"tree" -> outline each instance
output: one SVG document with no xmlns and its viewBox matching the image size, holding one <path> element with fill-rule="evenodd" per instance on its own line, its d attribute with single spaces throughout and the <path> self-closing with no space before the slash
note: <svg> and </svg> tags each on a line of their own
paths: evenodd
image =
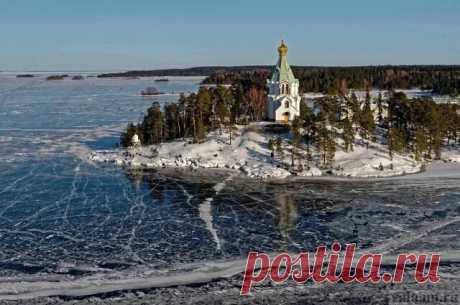
<svg viewBox="0 0 460 305">
<path fill-rule="evenodd" d="M 422 128 L 418 128 L 415 133 L 415 158 L 418 162 L 422 159 L 428 148 L 427 138 L 425 132 L 426 131 Z"/>
<path fill-rule="evenodd" d="M 154 102 L 151 107 L 147 110 L 147 114 L 144 118 L 142 124 L 141 123 L 142 137 L 145 145 L 157 144 L 163 142 L 164 136 L 164 123 L 163 119 L 164 119 L 162 111 L 160 106 L 158 102 Z"/>
<path fill-rule="evenodd" d="M 268 147 L 271 152 L 272 158 L 275 156 L 275 142 L 271 137 L 268 142 Z"/>
<path fill-rule="evenodd" d="M 211 95 L 208 89 L 203 87 L 198 90 L 196 99 L 198 115 L 199 115 L 201 120 L 204 124 L 209 125 L 210 121 L 211 114 L 212 108 L 212 100 Z"/>
<path fill-rule="evenodd" d="M 389 154 L 391 158 L 393 157 L 393 153 L 395 152 L 400 153 L 404 152 L 406 146 L 404 133 L 401 129 L 393 127 L 389 129 L 387 138 L 388 142 Z"/>
<path fill-rule="evenodd" d="M 352 124 L 348 118 L 345 118 L 342 122 L 344 146 L 346 152 L 351 151 L 353 151 L 353 145 L 355 137 L 355 133 Z"/>
<path fill-rule="evenodd" d="M 331 166 L 335 156 L 336 149 L 335 136 L 332 130 L 329 130 L 325 122 L 322 123 L 316 135 L 315 143 L 320 154 L 321 161 L 323 167 Z"/>
<path fill-rule="evenodd" d="M 174 103 L 172 103 L 165 106 L 164 113 L 165 127 L 167 132 L 166 132 L 165 136 L 166 140 L 173 140 L 182 136 L 181 129 L 180 110 L 178 104 Z"/>
<path fill-rule="evenodd" d="M 229 145 L 233 144 L 232 143 L 233 136 L 235 131 L 237 131 L 237 129 L 231 120 L 228 120 L 227 123 L 227 131 L 229 135 Z"/>
<path fill-rule="evenodd" d="M 300 131 L 301 122 L 300 118 L 296 117 L 293 121 L 291 125 L 292 142 L 291 149 L 291 167 L 294 167 L 295 156 L 298 154 L 298 150 L 300 149 L 301 145 L 301 139 L 302 139 Z"/>
<path fill-rule="evenodd" d="M 282 146 L 282 141 L 281 137 L 277 137 L 275 140 L 275 146 L 277 154 L 279 157 L 281 162 L 283 162 L 284 156 L 284 154 Z"/>
<path fill-rule="evenodd" d="M 326 158 L 328 166 L 332 167 L 335 157 L 336 149 L 336 145 L 335 138 L 334 134 L 330 133 L 327 139 L 327 143 Z"/>
<path fill-rule="evenodd" d="M 224 101 L 219 101 L 216 106 L 216 112 L 219 122 L 219 126 L 220 134 L 222 134 L 222 127 L 229 118 L 229 113 L 228 109 L 225 104 Z"/>
<path fill-rule="evenodd" d="M 381 127 L 383 124 L 383 112 L 384 110 L 382 94 L 379 92 L 377 100 L 377 113 L 378 123 Z"/>
<path fill-rule="evenodd" d="M 249 91 L 247 95 L 250 113 L 249 114 L 252 118 L 252 120 L 254 120 L 258 121 L 263 119 L 266 113 L 266 99 L 267 97 L 265 89 L 259 88 L 256 86 L 252 86 Z"/>
<path fill-rule="evenodd" d="M 348 100 L 348 105 L 349 113 L 351 113 L 351 121 L 352 125 L 357 126 L 359 126 L 360 122 L 360 118 L 361 108 L 360 103 L 355 93 L 353 92 Z"/>
<path fill-rule="evenodd" d="M 315 123 L 316 119 L 314 114 L 312 110 L 304 103 L 302 102 L 300 105 L 300 119 L 302 123 L 302 128 L 304 129 L 304 133 L 305 141 L 307 145 L 307 149 L 309 150 L 310 144 L 312 140 L 314 131 L 315 129 Z"/>
<path fill-rule="evenodd" d="M 375 124 L 373 112 L 371 108 L 371 100 L 369 92 L 367 90 L 365 103 L 360 115 L 359 116 L 359 121 L 361 128 L 361 136 L 367 141 L 371 139 L 372 139 L 374 131 L 375 131 Z"/>
<path fill-rule="evenodd" d="M 129 123 L 127 127 L 125 132 L 122 133 L 120 137 L 120 145 L 123 147 L 128 147 L 132 145 L 132 139 L 134 135 L 138 132 L 138 130 L 137 126 L 132 123 Z"/>
<path fill-rule="evenodd" d="M 196 122 L 196 132 L 195 137 L 194 139 L 196 143 L 202 143 L 206 136 L 206 130 L 202 120 L 199 115 L 198 117 L 197 115 Z"/>
</svg>

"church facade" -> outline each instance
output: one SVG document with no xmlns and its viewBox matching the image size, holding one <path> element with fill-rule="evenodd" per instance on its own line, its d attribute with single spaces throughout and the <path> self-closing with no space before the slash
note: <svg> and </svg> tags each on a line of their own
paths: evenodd
<svg viewBox="0 0 460 305">
<path fill-rule="evenodd" d="M 287 61 L 287 55 L 288 49 L 283 40 L 278 48 L 279 58 L 271 79 L 267 80 L 267 84 L 269 91 L 267 99 L 267 115 L 268 119 L 276 121 L 285 122 L 292 121 L 295 117 L 300 115 L 300 108 L 301 98 L 298 93 L 299 89 L 299 81 L 295 77 Z"/>
</svg>

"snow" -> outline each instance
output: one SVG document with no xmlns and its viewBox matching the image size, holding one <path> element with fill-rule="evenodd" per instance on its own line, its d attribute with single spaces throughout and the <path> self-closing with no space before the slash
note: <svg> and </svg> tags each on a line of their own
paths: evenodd
<svg viewBox="0 0 460 305">
<path fill-rule="evenodd" d="M 396 176 L 416 173 L 422 171 L 422 164 L 406 156 L 395 154 L 390 158 L 387 148 L 380 144 L 369 142 L 369 148 L 364 145 L 355 145 L 353 151 L 347 152 L 340 148 L 336 151 L 335 167 L 340 169 L 333 170 L 333 173 L 338 176 L 343 176 L 364 178 L 375 177 L 381 177 Z"/>
<path fill-rule="evenodd" d="M 446 162 L 449 162 L 460 163 L 460 146 L 450 146 L 443 149 L 441 155 L 441 159 Z"/>
<path fill-rule="evenodd" d="M 304 157 L 302 162 L 304 170 L 298 171 L 299 160 L 295 160 L 295 167 L 291 170 L 290 143 L 290 138 L 288 134 L 282 134 L 284 155 L 282 159 L 276 153 L 273 159 L 268 144 L 269 139 L 280 136 L 266 132 L 262 128 L 269 122 L 260 122 L 245 126 L 237 126 L 230 145 L 229 135 L 225 130 L 210 133 L 204 142 L 200 144 L 193 144 L 191 139 L 181 139 L 157 145 L 107 151 L 93 151 L 89 156 L 90 161 L 111 162 L 121 166 L 147 168 L 187 168 L 194 169 L 203 168 L 224 169 L 236 171 L 243 175 L 251 178 L 268 179 L 281 179 L 294 176 L 305 177 L 318 177 L 326 174 L 343 177 L 362 178 L 377 178 L 399 176 L 418 173 L 424 170 L 424 166 L 422 162 L 415 161 L 412 156 L 396 154 L 390 157 L 386 146 L 381 138 L 375 142 L 365 141 L 358 136 L 355 141 L 353 151 L 344 151 L 342 140 L 338 137 L 337 149 L 332 170 L 321 169 L 318 152 L 312 149 L 313 160 L 307 164 Z M 451 147 L 443 151 L 443 162 L 460 162 L 460 149 L 456 147 Z"/>
<path fill-rule="evenodd" d="M 259 126 L 253 124 L 251 128 L 238 125 L 231 145 L 229 139 L 229 134 L 223 130 L 221 135 L 219 131 L 213 132 L 209 135 L 204 143 L 198 144 L 192 144 L 190 139 L 182 139 L 162 144 L 126 150 L 106 151 L 100 151 L 93 153 L 89 158 L 94 161 L 111 162 L 124 166 L 154 168 L 168 167 L 179 168 L 212 168 L 238 170 L 249 177 L 258 178 L 284 178 L 291 175 L 289 171 L 276 165 L 280 163 L 270 157 L 271 152 L 268 148 L 268 136 L 260 132 Z"/>
<path fill-rule="evenodd" d="M 0 301 L 31 300 L 36 298 L 57 296 L 74 298 L 100 295 L 106 293 L 133 290 L 174 287 L 207 283 L 221 279 L 229 279 L 244 272 L 245 258 L 237 257 L 232 259 L 211 261 L 189 264 L 178 264 L 167 270 L 153 270 L 140 267 L 130 270 L 118 272 L 118 271 L 97 274 L 71 280 L 58 276 L 27 276 L 18 280 L 12 278 L 5 281 L 0 287 Z M 384 253 L 382 260 L 382 266 L 389 266 L 394 264 L 398 256 L 394 250 L 398 249 L 412 241 L 418 240 L 433 232 L 460 221 L 459 216 L 450 220 L 441 222 L 433 226 L 424 227 L 409 235 L 404 235 L 400 238 L 396 237 L 382 244 L 376 246 L 365 251 L 359 250 L 354 254 L 356 258 L 368 253 Z M 435 251 L 442 257 L 444 265 L 456 264 L 460 258 L 460 250 L 444 250 Z M 280 253 L 267 253 L 271 261 Z M 343 263 L 344 255 L 340 255 L 338 262 L 339 268 Z M 425 251 L 413 251 L 414 255 L 419 256 L 426 253 Z M 314 252 L 308 252 L 308 257 L 313 257 Z M 293 257 L 299 253 L 287 253 Z M 352 266 L 354 267 L 357 261 L 353 259 Z M 454 279 L 459 277 L 453 274 Z"/>
<path fill-rule="evenodd" d="M 460 96 L 452 97 L 448 95 L 442 95 L 433 93 L 431 90 L 424 90 L 415 88 L 406 90 L 400 89 L 396 89 L 395 92 L 402 92 L 410 99 L 426 97 L 430 97 L 437 103 L 460 103 Z M 328 96 L 321 93 L 311 92 L 303 93 L 303 97 L 310 103 L 317 99 L 322 98 Z M 389 94 L 388 90 L 379 90 L 375 89 L 369 91 L 370 96 L 375 99 L 381 94 L 383 99 L 387 99 Z M 356 95 L 359 100 L 364 101 L 366 97 L 367 91 L 361 90 L 349 90 Z"/>
</svg>

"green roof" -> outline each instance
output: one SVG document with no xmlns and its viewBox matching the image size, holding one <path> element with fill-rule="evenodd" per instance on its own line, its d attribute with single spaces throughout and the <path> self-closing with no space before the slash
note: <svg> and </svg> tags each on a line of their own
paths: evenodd
<svg viewBox="0 0 460 305">
<path fill-rule="evenodd" d="M 292 82 L 296 79 L 289 65 L 287 60 L 287 56 L 283 54 L 282 56 L 280 53 L 280 56 L 271 79 L 273 81 L 278 81 L 280 82 L 285 81 Z"/>
</svg>

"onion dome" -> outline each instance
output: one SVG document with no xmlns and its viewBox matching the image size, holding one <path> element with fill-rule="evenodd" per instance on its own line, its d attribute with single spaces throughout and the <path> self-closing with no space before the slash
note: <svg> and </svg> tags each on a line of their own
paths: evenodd
<svg viewBox="0 0 460 305">
<path fill-rule="evenodd" d="M 288 51 L 288 47 L 285 45 L 284 40 L 282 40 L 280 46 L 278 47 L 278 51 L 280 56 L 284 56 L 286 55 Z"/>
</svg>

